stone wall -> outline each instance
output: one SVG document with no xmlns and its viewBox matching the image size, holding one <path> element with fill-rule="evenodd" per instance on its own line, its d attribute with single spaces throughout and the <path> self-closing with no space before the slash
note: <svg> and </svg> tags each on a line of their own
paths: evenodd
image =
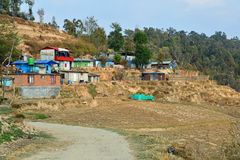
<svg viewBox="0 0 240 160">
<path fill-rule="evenodd" d="M 35 98 L 37 99 L 46 98 L 53 98 L 57 97 L 60 93 L 61 88 L 56 86 L 41 87 L 31 86 L 28 86 L 24 87 L 19 87 L 19 92 L 20 96 L 23 96 L 21 97 L 27 99 L 31 99 Z"/>
</svg>

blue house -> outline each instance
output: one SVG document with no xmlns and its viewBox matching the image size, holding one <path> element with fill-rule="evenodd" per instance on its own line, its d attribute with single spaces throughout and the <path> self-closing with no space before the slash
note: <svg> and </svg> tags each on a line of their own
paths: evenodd
<svg viewBox="0 0 240 160">
<path fill-rule="evenodd" d="M 95 67 L 113 67 L 115 64 L 113 60 L 107 60 L 106 64 L 105 65 L 103 64 L 102 63 L 100 60 L 95 60 L 94 64 L 95 62 Z"/>
<path fill-rule="evenodd" d="M 53 67 L 59 65 L 57 64 L 59 63 L 51 60 L 38 60 L 33 63 L 35 64 L 29 64 L 29 62 L 20 60 L 18 61 L 16 61 L 11 64 L 14 65 L 15 65 L 18 71 L 16 72 L 21 73 L 32 73 L 47 74 L 51 74 L 54 68 L 56 67 Z"/>
</svg>

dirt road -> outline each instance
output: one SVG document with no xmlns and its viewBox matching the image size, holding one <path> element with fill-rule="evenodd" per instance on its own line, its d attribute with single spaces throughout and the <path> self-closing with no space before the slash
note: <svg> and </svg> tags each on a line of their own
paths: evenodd
<svg viewBox="0 0 240 160">
<path fill-rule="evenodd" d="M 100 129 L 87 128 L 76 126 L 71 126 L 55 124 L 42 123 L 36 122 L 38 123 L 32 123 L 28 123 L 36 128 L 51 134 L 60 141 L 66 142 L 67 146 L 62 149 L 53 151 L 45 151 L 37 153 L 25 158 L 25 160 L 84 160 L 132 160 L 134 159 L 130 152 L 129 146 L 125 139 L 121 136 L 116 133 L 111 132 Z"/>
</svg>

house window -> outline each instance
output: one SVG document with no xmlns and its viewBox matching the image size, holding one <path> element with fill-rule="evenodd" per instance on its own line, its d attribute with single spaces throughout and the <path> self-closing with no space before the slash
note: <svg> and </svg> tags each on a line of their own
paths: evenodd
<svg viewBox="0 0 240 160">
<path fill-rule="evenodd" d="M 28 83 L 30 84 L 34 84 L 34 75 L 29 75 L 28 78 Z"/>
<path fill-rule="evenodd" d="M 56 76 L 51 76 L 51 84 L 56 84 Z"/>
<path fill-rule="evenodd" d="M 42 80 L 46 78 L 45 77 L 43 74 L 41 77 Z"/>
</svg>

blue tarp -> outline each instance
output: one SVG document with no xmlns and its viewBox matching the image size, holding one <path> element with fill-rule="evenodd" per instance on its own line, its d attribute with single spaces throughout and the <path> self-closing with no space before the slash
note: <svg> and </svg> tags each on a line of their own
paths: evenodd
<svg viewBox="0 0 240 160">
<path fill-rule="evenodd" d="M 155 97 L 151 95 L 139 94 L 134 94 L 129 97 L 134 100 L 145 101 L 154 101 L 155 99 Z"/>
</svg>

